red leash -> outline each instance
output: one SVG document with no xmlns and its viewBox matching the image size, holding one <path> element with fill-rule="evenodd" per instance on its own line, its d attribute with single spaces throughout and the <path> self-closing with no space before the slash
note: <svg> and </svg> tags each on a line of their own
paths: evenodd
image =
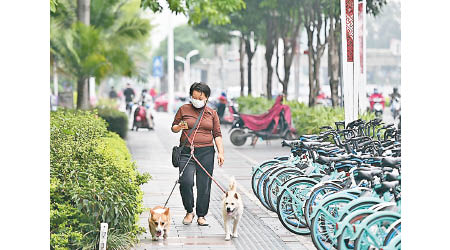
<svg viewBox="0 0 450 250">
<path fill-rule="evenodd" d="M 226 192 L 223 188 L 208 172 L 202 165 L 195 156 L 194 153 L 194 146 L 192 142 L 188 136 L 187 135 L 186 131 L 183 131 L 185 134 L 188 140 L 191 145 L 190 147 L 191 149 L 191 156 L 196 162 L 203 170 L 214 182 L 221 190 L 223 193 L 227 193 Z M 198 126 L 194 133 L 193 138 L 194 139 L 198 129 Z M 200 119 L 199 126 L 203 117 L 203 113 L 202 116 Z M 185 168 L 187 166 L 186 164 Z"/>
</svg>

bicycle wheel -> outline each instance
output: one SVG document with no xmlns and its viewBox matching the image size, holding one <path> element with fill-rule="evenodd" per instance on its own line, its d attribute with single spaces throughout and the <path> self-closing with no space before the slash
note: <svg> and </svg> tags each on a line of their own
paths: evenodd
<svg viewBox="0 0 450 250">
<path fill-rule="evenodd" d="M 256 189 L 257 191 L 257 186 L 259 179 L 265 170 L 267 170 L 267 169 L 275 164 L 279 163 L 281 161 L 275 160 L 271 160 L 267 161 L 258 166 L 254 171 L 252 175 L 252 189 L 255 195 L 257 195 Z"/>
<path fill-rule="evenodd" d="M 337 245 L 337 241 L 334 235 L 335 225 L 339 216 L 340 210 L 348 204 L 348 203 L 354 199 L 348 196 L 343 195 L 331 199 L 323 204 L 319 204 L 320 208 L 319 210 L 312 220 L 310 228 L 311 232 L 311 237 L 313 242 L 317 249 L 331 249 Z"/>
<path fill-rule="evenodd" d="M 401 250 L 401 235 L 399 234 L 395 236 L 385 248 L 385 249 L 394 250 Z"/>
<path fill-rule="evenodd" d="M 301 235 L 307 234 L 311 233 L 305 222 L 302 211 L 301 207 L 307 193 L 317 182 L 317 181 L 303 177 L 291 179 L 290 183 L 281 191 L 277 199 L 277 207 L 276 211 L 279 219 L 284 227 L 293 233 Z"/>
<path fill-rule="evenodd" d="M 363 220 L 368 216 L 374 213 L 375 213 L 375 211 L 367 209 L 363 210 L 365 211 L 357 211 L 353 213 L 350 213 L 346 218 L 349 222 L 345 225 L 341 225 L 345 227 L 340 235 L 338 236 L 337 241 L 337 249 L 342 250 L 350 250 L 354 249 L 355 241 L 351 239 L 355 232 L 353 226 L 354 225 L 360 224 L 362 220 Z"/>
<path fill-rule="evenodd" d="M 398 235 L 400 235 L 401 231 L 401 219 L 399 219 L 390 226 L 391 227 L 387 229 L 388 232 L 385 238 L 383 245 L 387 246 L 392 240 L 392 239 Z"/>
<path fill-rule="evenodd" d="M 388 233 L 387 229 L 396 221 L 400 219 L 400 215 L 390 212 L 382 211 L 367 217 L 367 218 L 361 222 L 366 225 L 360 232 L 355 243 L 355 250 L 378 249 L 384 247 L 384 240 Z"/>
<path fill-rule="evenodd" d="M 308 194 L 306 199 L 302 208 L 303 210 L 303 214 L 304 214 L 307 225 L 310 226 L 311 224 L 311 219 L 312 221 L 311 215 L 314 206 L 318 204 L 319 201 L 328 195 L 336 192 L 342 189 L 343 188 L 339 185 L 335 183 L 331 182 L 317 184 L 315 187 L 314 186 Z"/>
<path fill-rule="evenodd" d="M 270 209 L 274 212 L 276 212 L 277 206 L 277 201 L 278 195 L 280 191 L 280 188 L 285 182 L 294 177 L 300 176 L 303 174 L 302 173 L 299 169 L 295 168 L 291 168 L 289 169 L 283 170 L 272 175 L 273 177 L 272 181 L 267 185 L 269 186 L 265 189 L 264 196 L 265 200 L 272 209 Z"/>
<path fill-rule="evenodd" d="M 262 204 L 265 208 L 270 210 L 270 208 L 268 204 L 266 203 L 265 202 L 263 195 L 263 188 L 265 180 L 267 179 L 272 172 L 273 171 L 276 169 L 280 168 L 282 167 L 277 165 L 269 168 L 265 171 L 263 173 L 258 181 L 257 189 L 257 193 L 256 195 Z"/>
<path fill-rule="evenodd" d="M 369 197 L 371 198 L 360 199 L 356 199 L 349 203 L 345 208 L 338 221 L 340 221 L 344 220 L 347 215 L 357 210 L 366 209 L 368 209 L 375 205 L 379 204 L 384 202 L 384 201 L 378 198 L 374 197 Z"/>
</svg>

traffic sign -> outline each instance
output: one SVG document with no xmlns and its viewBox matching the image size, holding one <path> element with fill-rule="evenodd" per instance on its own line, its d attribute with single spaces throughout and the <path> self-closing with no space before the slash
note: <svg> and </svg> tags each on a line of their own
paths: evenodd
<svg viewBox="0 0 450 250">
<path fill-rule="evenodd" d="M 163 66 L 163 61 L 162 56 L 157 56 L 153 58 L 153 66 L 152 75 L 155 77 L 162 77 L 164 75 Z"/>
</svg>

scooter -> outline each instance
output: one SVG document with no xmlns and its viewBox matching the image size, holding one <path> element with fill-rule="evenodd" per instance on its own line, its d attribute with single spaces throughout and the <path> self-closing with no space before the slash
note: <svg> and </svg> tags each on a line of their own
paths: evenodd
<svg viewBox="0 0 450 250">
<path fill-rule="evenodd" d="M 131 129 L 133 131 L 135 127 L 137 132 L 139 128 L 147 128 L 148 130 L 152 130 L 154 129 L 153 122 L 153 117 L 151 113 L 146 109 L 144 101 L 135 109 L 134 114 L 133 125 Z M 148 114 L 146 113 L 149 112 Z"/>
<path fill-rule="evenodd" d="M 248 137 L 252 137 L 253 138 L 251 146 L 254 146 L 258 138 L 261 138 L 263 140 L 267 140 L 280 139 L 291 140 L 296 139 L 295 130 L 289 127 L 289 125 L 284 116 L 284 111 L 281 111 L 279 115 L 279 121 L 277 127 L 276 133 L 272 133 L 275 125 L 275 121 L 273 119 L 266 129 L 257 131 L 252 130 L 245 126 L 244 122 L 238 113 L 234 113 L 233 115 L 235 119 L 229 131 L 230 135 L 230 139 L 233 145 L 237 146 L 241 146 L 245 144 Z"/>
<path fill-rule="evenodd" d="M 400 115 L 401 106 L 400 103 L 399 97 L 394 97 L 391 102 L 391 110 L 394 120 Z"/>
<path fill-rule="evenodd" d="M 371 105 L 371 111 L 375 112 L 375 114 L 377 117 L 381 117 L 383 113 L 384 105 L 384 100 L 382 97 L 376 96 L 370 96 L 369 100 Z"/>
</svg>

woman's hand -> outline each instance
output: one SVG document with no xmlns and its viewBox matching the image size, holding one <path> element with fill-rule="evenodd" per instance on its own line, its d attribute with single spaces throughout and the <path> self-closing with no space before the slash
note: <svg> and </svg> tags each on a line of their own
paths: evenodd
<svg viewBox="0 0 450 250">
<path fill-rule="evenodd" d="M 224 155 L 223 153 L 219 153 L 217 157 L 219 166 L 222 167 L 222 166 L 224 162 Z"/>
<path fill-rule="evenodd" d="M 177 125 L 180 126 L 181 129 L 187 130 L 188 128 L 187 122 L 183 121 L 182 121 Z"/>
</svg>

